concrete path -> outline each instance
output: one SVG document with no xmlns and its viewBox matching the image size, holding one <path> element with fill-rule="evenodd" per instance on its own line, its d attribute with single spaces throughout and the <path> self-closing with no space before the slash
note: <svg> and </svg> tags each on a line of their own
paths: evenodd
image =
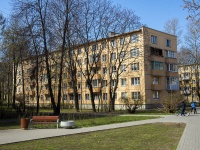
<svg viewBox="0 0 200 150">
<path fill-rule="evenodd" d="M 186 116 L 180 117 L 182 116 L 168 115 L 167 115 L 162 118 L 152 119 L 148 120 L 138 121 L 123 123 L 114 124 L 91 127 L 75 129 L 65 129 L 61 128 L 57 129 L 32 129 L 26 130 L 16 129 L 4 130 L 0 130 L 0 144 L 5 144 L 17 142 L 25 141 L 44 138 L 60 136 L 73 134 L 90 132 L 109 129 L 139 125 L 150 123 L 161 122 L 181 122 L 186 123 L 186 127 L 184 131 L 178 146 L 176 150 L 199 150 L 200 148 L 200 114 L 191 114 L 191 115 L 187 117 Z"/>
</svg>

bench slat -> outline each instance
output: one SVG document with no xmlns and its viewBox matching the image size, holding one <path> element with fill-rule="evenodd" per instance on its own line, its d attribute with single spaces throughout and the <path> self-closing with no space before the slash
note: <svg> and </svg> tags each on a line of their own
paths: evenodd
<svg viewBox="0 0 200 150">
<path fill-rule="evenodd" d="M 59 118 L 59 116 L 32 116 L 31 123 L 32 124 L 57 124 L 57 128 L 58 128 Z"/>
</svg>

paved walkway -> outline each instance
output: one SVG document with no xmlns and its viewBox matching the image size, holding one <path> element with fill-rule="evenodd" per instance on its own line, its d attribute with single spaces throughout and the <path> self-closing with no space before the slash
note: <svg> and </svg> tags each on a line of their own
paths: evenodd
<svg viewBox="0 0 200 150">
<path fill-rule="evenodd" d="M 184 116 L 185 117 L 170 115 L 164 116 L 164 118 L 160 118 L 147 120 L 122 123 L 107 125 L 83 128 L 73 129 L 65 129 L 61 128 L 57 129 L 32 129 L 26 130 L 16 129 L 4 130 L 0 130 L 0 144 L 5 144 L 23 141 L 25 141 L 44 138 L 66 135 L 96 131 L 110 129 L 138 125 L 150 123 L 161 122 L 181 122 L 186 123 L 186 127 L 180 140 L 177 150 L 199 150 L 200 148 L 200 114 L 192 114 L 188 117 Z"/>
</svg>

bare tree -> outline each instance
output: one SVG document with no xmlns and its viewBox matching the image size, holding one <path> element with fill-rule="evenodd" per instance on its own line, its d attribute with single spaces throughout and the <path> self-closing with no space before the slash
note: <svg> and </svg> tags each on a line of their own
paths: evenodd
<svg viewBox="0 0 200 150">
<path fill-rule="evenodd" d="M 177 46 L 179 47 L 181 43 L 181 38 L 182 32 L 180 24 L 178 18 L 174 18 L 167 20 L 165 23 L 164 28 L 164 32 L 177 36 L 178 40 L 177 41 Z"/>
<path fill-rule="evenodd" d="M 199 22 L 200 20 L 199 13 L 200 15 L 199 7 L 200 9 L 200 1 L 198 0 L 183 0 L 184 4 L 184 9 L 187 9 L 188 10 L 188 14 L 187 19 L 190 19 L 195 22 Z"/>
<path fill-rule="evenodd" d="M 199 31 L 200 24 L 197 22 L 195 22 L 191 21 L 188 26 L 188 31 L 186 36 L 185 39 L 187 45 L 187 49 L 189 49 L 189 54 L 190 58 L 192 58 L 190 62 L 186 62 L 189 63 L 191 70 L 194 75 L 195 81 L 195 95 L 197 95 L 199 100 L 200 95 L 199 76 L 199 72 L 200 60 L 199 62 L 200 56 L 200 48 L 199 50 L 200 44 L 200 29 Z"/>
<path fill-rule="evenodd" d="M 117 45 L 111 45 L 117 43 L 112 43 L 113 37 L 109 37 L 111 31 L 116 34 L 117 33 L 121 34 L 132 30 L 140 26 L 139 19 L 131 10 L 123 9 L 119 6 L 113 6 L 110 2 L 106 1 L 85 1 L 85 4 L 83 6 L 83 12 L 80 21 L 77 26 L 79 33 L 78 33 L 81 43 L 84 43 L 84 47 L 85 61 L 86 66 L 85 70 L 81 70 L 83 75 L 90 92 L 90 96 L 93 110 L 95 112 L 96 110 L 94 101 L 94 97 L 98 97 L 102 90 L 95 90 L 93 85 L 97 82 L 94 78 L 95 74 L 102 68 L 100 66 L 101 62 L 101 58 L 104 53 L 105 55 L 105 49 L 109 50 L 106 52 L 107 58 L 109 63 L 105 66 L 107 69 L 109 81 L 106 83 L 110 85 L 113 78 L 112 73 L 112 69 L 111 71 L 112 66 L 116 66 L 117 73 L 115 76 L 115 80 L 118 82 L 114 88 L 110 88 L 109 92 L 109 96 L 108 96 L 110 100 L 109 105 L 112 111 L 115 106 L 114 100 L 115 102 L 115 94 L 112 94 L 117 90 L 117 86 L 119 79 L 121 73 L 123 72 L 121 68 L 123 64 L 127 59 L 127 57 L 118 57 L 118 56 L 122 55 L 126 56 L 129 52 L 127 50 L 128 45 L 129 41 L 125 41 L 128 43 L 121 45 L 119 49 L 119 47 L 114 47 Z M 111 54 L 114 51 L 118 52 L 116 54 L 118 58 L 114 61 L 111 61 Z M 98 45 L 100 39 L 102 39 L 102 44 Z M 103 40 L 103 38 L 108 38 L 108 40 Z"/>
</svg>

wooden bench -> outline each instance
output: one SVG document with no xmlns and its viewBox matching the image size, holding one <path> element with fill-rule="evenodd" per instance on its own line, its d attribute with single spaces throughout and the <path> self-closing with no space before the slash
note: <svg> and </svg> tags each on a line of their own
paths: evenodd
<svg viewBox="0 0 200 150">
<path fill-rule="evenodd" d="M 57 124 L 57 128 L 58 130 L 59 120 L 59 116 L 32 116 L 32 120 L 31 118 L 30 123 L 33 127 L 33 124 Z"/>
</svg>

